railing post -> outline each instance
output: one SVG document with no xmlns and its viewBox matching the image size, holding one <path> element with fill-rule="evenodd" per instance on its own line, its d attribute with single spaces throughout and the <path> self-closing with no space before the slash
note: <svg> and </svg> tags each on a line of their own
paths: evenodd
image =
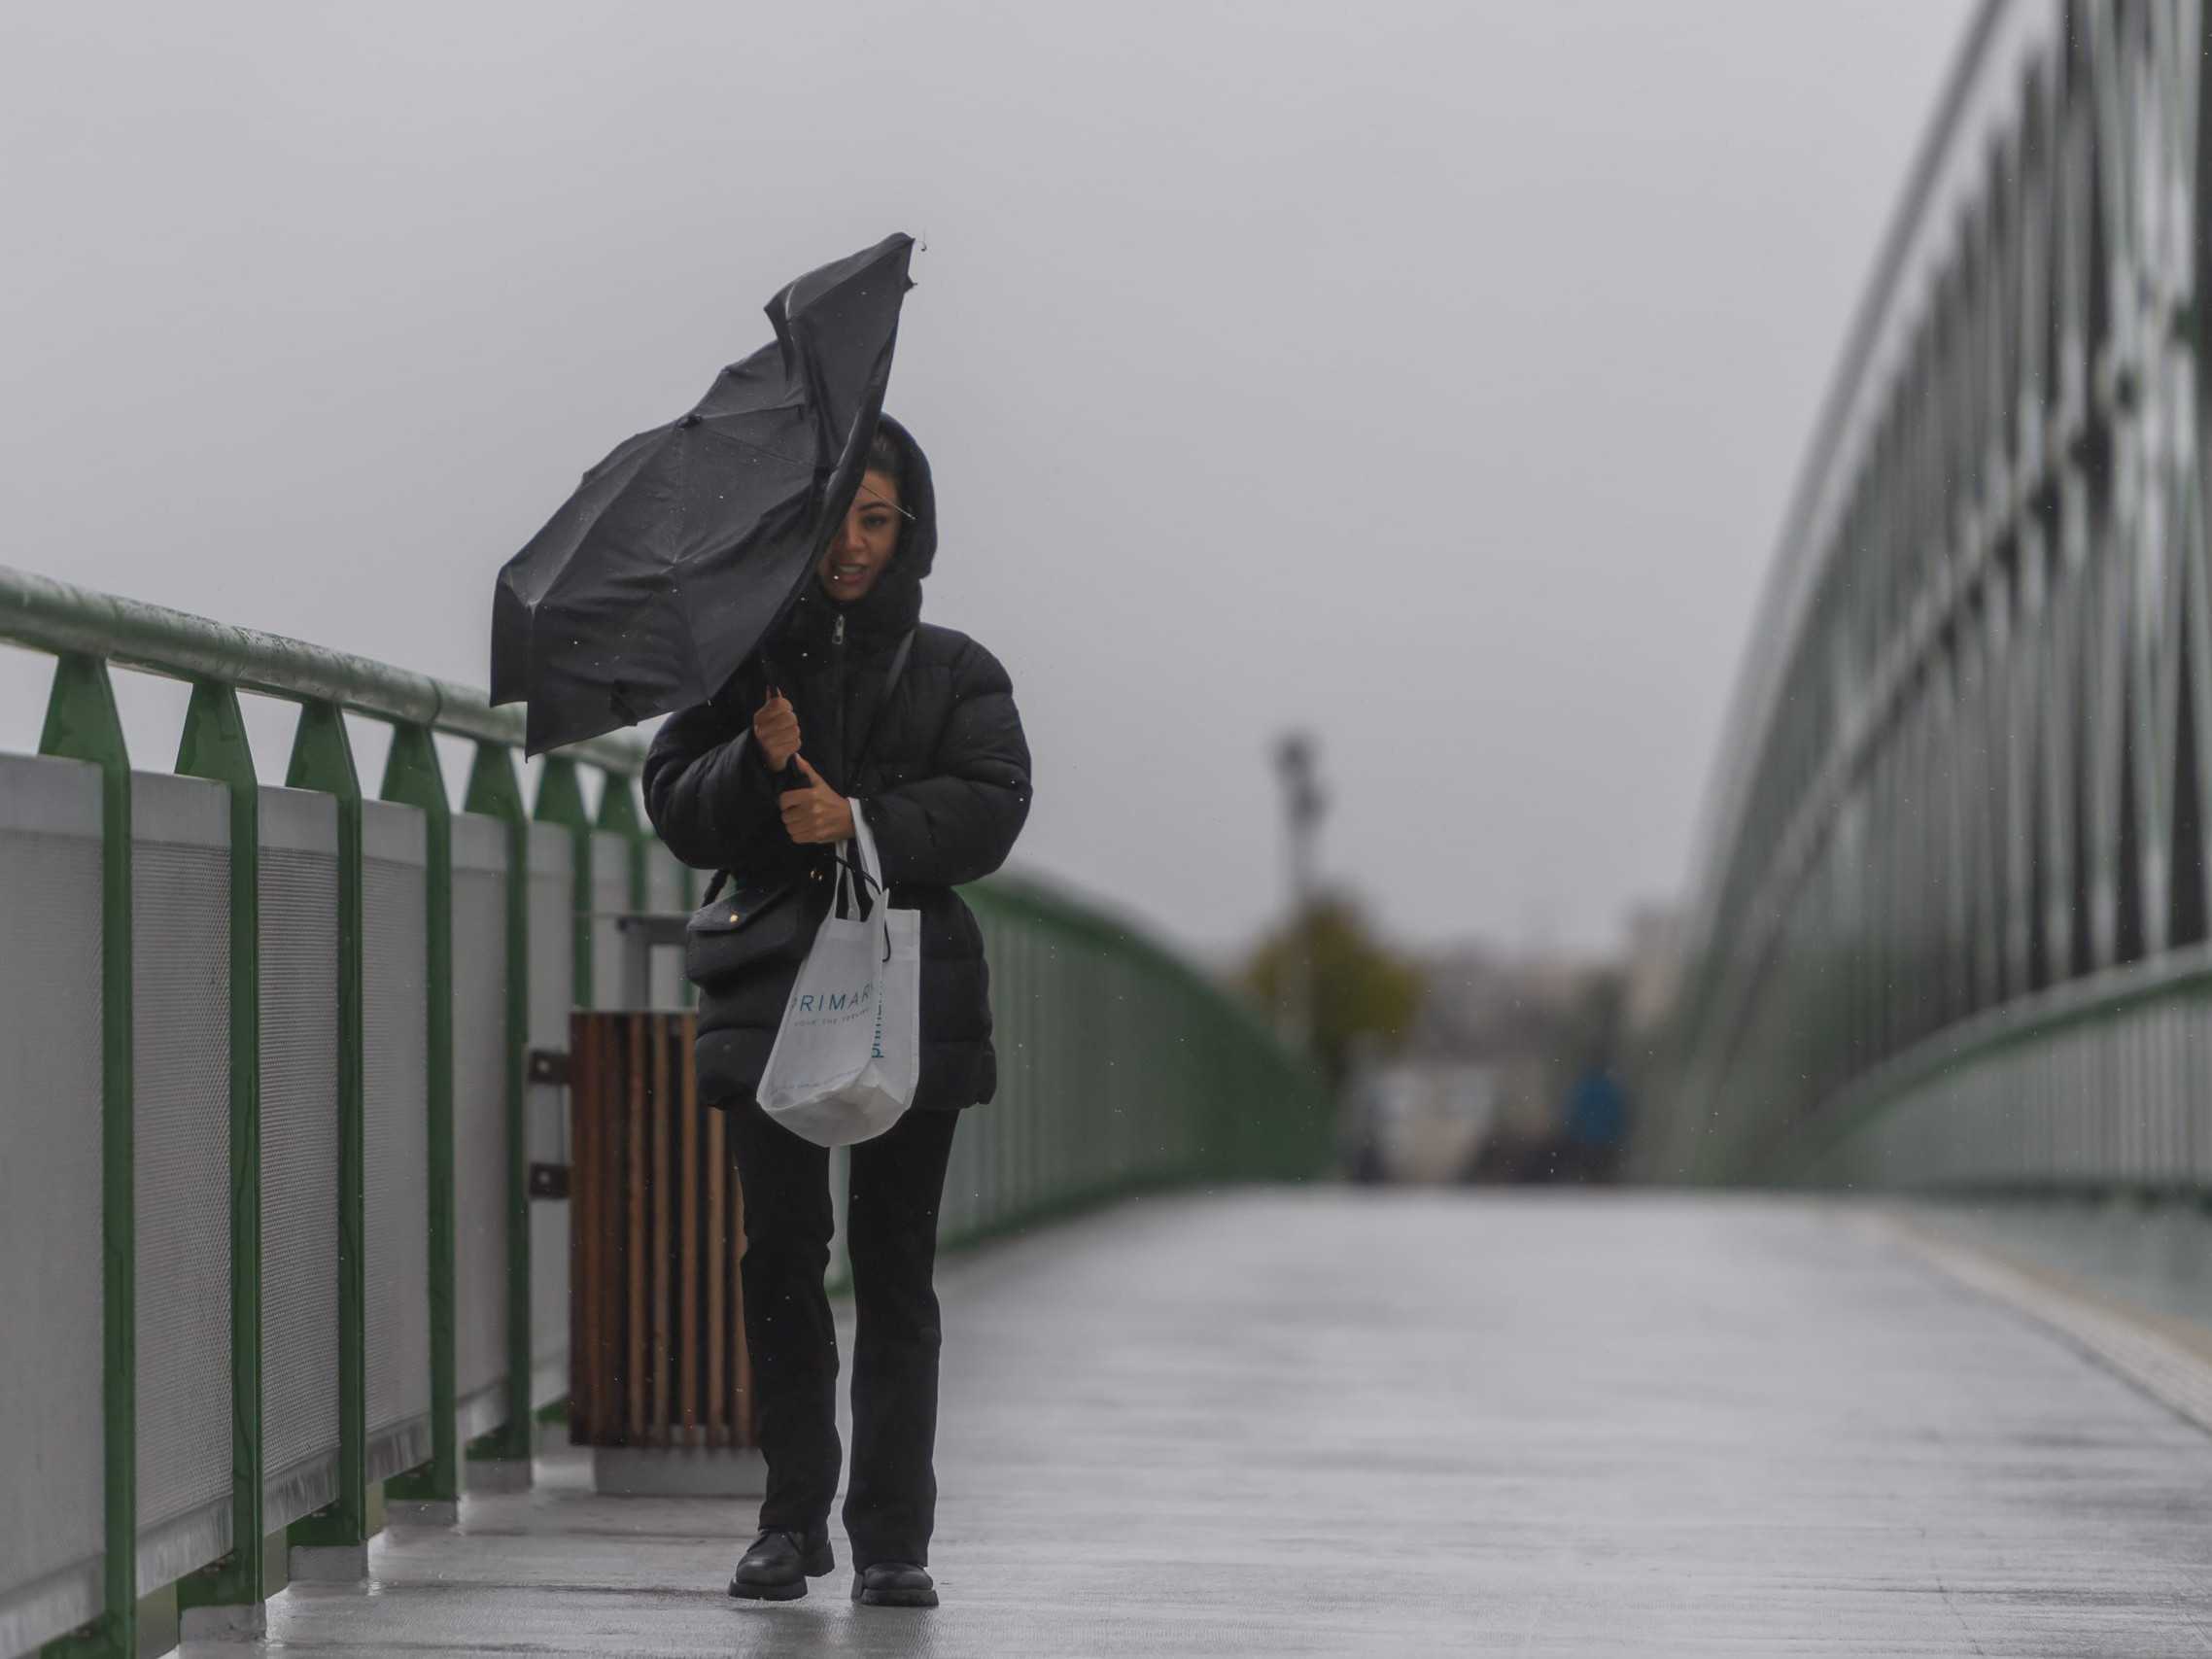
<svg viewBox="0 0 2212 1659">
<path fill-rule="evenodd" d="M 102 780 L 101 891 L 103 1489 L 104 1519 L 103 1612 L 87 1626 L 43 1649 L 52 1659 L 135 1659 L 137 1636 L 136 1553 L 136 1361 L 131 784 L 128 755 L 106 665 L 100 658 L 73 653 L 58 657 L 38 752 L 98 766 Z"/>
<path fill-rule="evenodd" d="M 365 1240 L 364 1233 L 363 859 L 362 791 L 342 714 L 335 703 L 303 702 L 287 778 L 288 786 L 330 793 L 336 800 L 338 838 L 337 1100 L 338 1104 L 339 1421 L 338 1497 L 325 1508 L 293 1523 L 287 1538 L 295 1550 L 325 1548 L 356 1553 L 365 1545 L 369 1533 L 369 1497 L 366 1473 Z"/>
<path fill-rule="evenodd" d="M 478 740 L 464 810 L 499 819 L 507 829 L 504 1120 L 506 1131 L 507 1333 L 507 1416 L 500 1428 L 470 1443 L 467 1455 L 473 1460 L 528 1464 L 532 1454 L 532 1371 L 530 1207 L 526 1110 L 526 1074 L 529 1021 L 529 820 L 510 748 L 487 740 Z"/>
<path fill-rule="evenodd" d="M 259 871 L 259 783 L 236 692 L 225 682 L 196 681 L 189 704 L 175 771 L 223 784 L 228 795 L 230 843 L 228 964 L 230 1294 L 232 1425 L 231 1549 L 225 1556 L 178 1581 L 178 1609 L 229 1608 L 221 1628 L 225 1634 L 257 1634 L 264 1627 L 261 1281 Z"/>
<path fill-rule="evenodd" d="M 457 1423 L 455 1279 L 457 1268 L 455 1174 L 451 807 L 432 734 L 426 726 L 396 722 L 381 793 L 384 800 L 418 808 L 425 815 L 427 877 L 426 958 L 429 1151 L 427 1206 L 432 1455 L 429 1464 L 386 1481 L 386 1498 L 450 1508 L 460 1496 L 460 1457 Z"/>
</svg>

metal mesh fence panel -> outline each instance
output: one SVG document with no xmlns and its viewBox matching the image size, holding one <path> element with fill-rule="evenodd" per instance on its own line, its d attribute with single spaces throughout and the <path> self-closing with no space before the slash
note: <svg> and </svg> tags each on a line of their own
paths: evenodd
<svg viewBox="0 0 2212 1659">
<path fill-rule="evenodd" d="M 221 786 L 193 779 L 135 774 L 133 888 L 138 1513 L 141 1591 L 157 1586 L 211 1556 L 226 1535 L 231 1463 L 231 1398 L 229 1267 L 228 803 Z M 180 1538 L 174 1525 L 203 1514 L 219 1518 Z"/>
<path fill-rule="evenodd" d="M 301 1490 L 303 1476 L 332 1466 L 340 1441 L 336 1379 L 339 1364 L 337 973 L 338 882 L 336 801 L 328 795 L 273 789 L 263 791 L 259 885 L 262 1240 L 263 1443 L 272 1527 L 313 1507 L 321 1492 Z"/>
<path fill-rule="evenodd" d="M 371 1439 L 427 1413 L 429 1404 L 428 1214 L 427 899 L 421 814 L 411 809 L 365 802 L 363 903 L 364 1156 L 364 1243 L 367 1425 Z"/>
<path fill-rule="evenodd" d="M 9 946 L 6 991 L 0 1002 L 0 1394 L 10 1426 L 0 1434 L 0 1651 L 21 1652 L 97 1612 L 103 1539 L 101 1187 L 101 782 L 95 768 L 74 762 L 0 756 L 0 936 Z"/>
<path fill-rule="evenodd" d="M 454 1095 L 456 1220 L 456 1387 L 463 1401 L 493 1389 L 505 1375 L 507 1242 L 506 1037 L 506 829 L 495 819 L 463 814 L 453 824 Z M 502 1412 L 473 1427 L 480 1434 L 503 1418 Z"/>
</svg>

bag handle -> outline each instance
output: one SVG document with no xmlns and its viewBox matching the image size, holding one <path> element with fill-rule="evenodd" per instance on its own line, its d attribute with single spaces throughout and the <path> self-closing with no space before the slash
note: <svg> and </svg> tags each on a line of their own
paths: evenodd
<svg viewBox="0 0 2212 1659">
<path fill-rule="evenodd" d="M 873 891 L 871 916 L 882 929 L 884 948 L 883 960 L 887 963 L 891 958 L 888 890 L 883 881 L 879 852 L 873 833 L 867 822 L 860 799 L 850 799 L 848 804 L 854 826 L 852 845 L 857 851 L 859 880 Z"/>
<path fill-rule="evenodd" d="M 856 838 L 838 844 L 833 858 L 837 872 L 832 914 L 861 920 L 873 914 L 882 890 L 880 878 L 858 853 Z M 849 800 L 848 805 L 857 828 L 861 824 L 859 803 Z M 862 910 L 863 899 L 867 904 L 867 911 Z"/>
<path fill-rule="evenodd" d="M 884 891 L 880 855 L 872 830 L 865 817 L 861 801 L 855 798 L 847 802 L 854 825 L 853 843 L 857 850 L 860 875 L 870 888 L 878 892 Z"/>
<path fill-rule="evenodd" d="M 855 828 L 853 836 L 839 844 L 835 858 L 838 872 L 835 907 L 838 914 L 846 915 L 848 896 L 851 902 L 851 915 L 860 916 L 859 902 L 863 897 L 869 900 L 869 912 L 873 914 L 878 897 L 885 892 L 878 850 L 858 798 L 849 798 L 847 804 Z"/>
</svg>

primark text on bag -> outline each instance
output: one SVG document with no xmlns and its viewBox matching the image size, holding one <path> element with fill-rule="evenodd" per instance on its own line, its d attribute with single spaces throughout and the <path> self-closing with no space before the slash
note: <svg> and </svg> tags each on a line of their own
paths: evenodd
<svg viewBox="0 0 2212 1659">
<path fill-rule="evenodd" d="M 873 836 L 857 801 L 851 803 L 855 836 L 839 857 L 836 899 L 818 927 L 796 980 L 756 1093 L 768 1117 L 811 1142 L 832 1147 L 864 1141 L 886 1131 L 911 1105 L 919 1079 L 919 913 L 890 907 Z"/>
</svg>

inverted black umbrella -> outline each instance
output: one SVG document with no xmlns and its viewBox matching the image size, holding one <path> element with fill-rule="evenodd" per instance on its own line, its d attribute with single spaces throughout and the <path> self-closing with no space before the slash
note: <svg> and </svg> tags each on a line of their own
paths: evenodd
<svg viewBox="0 0 2212 1659">
<path fill-rule="evenodd" d="M 723 370 L 698 405 L 674 422 L 630 437 L 584 476 L 576 492 L 499 574 L 494 603 L 491 702 L 527 701 L 526 748 L 532 755 L 703 701 L 759 645 L 806 580 L 857 490 L 887 384 L 914 239 L 900 234 L 795 280 L 767 304 L 776 342 Z"/>
</svg>

